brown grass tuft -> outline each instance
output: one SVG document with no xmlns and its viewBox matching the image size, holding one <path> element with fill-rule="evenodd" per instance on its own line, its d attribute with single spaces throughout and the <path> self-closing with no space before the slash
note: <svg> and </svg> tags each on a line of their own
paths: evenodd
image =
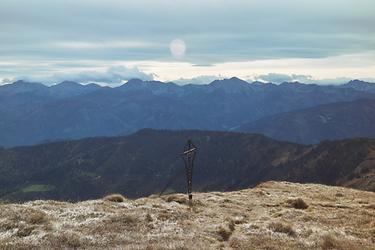
<svg viewBox="0 0 375 250">
<path fill-rule="evenodd" d="M 42 224 L 48 221 L 47 215 L 42 211 L 34 209 L 28 209 L 27 212 L 29 212 L 25 215 L 26 221 L 30 223 L 31 224 Z"/>
<path fill-rule="evenodd" d="M 375 210 L 375 204 L 371 204 L 364 207 L 366 207 L 366 208 Z"/>
<path fill-rule="evenodd" d="M 59 234 L 50 234 L 46 236 L 47 241 L 48 239 L 49 244 L 48 244 L 50 249 L 75 249 L 80 248 L 84 246 L 87 247 L 87 246 L 83 240 L 77 234 L 73 233 L 63 233 Z"/>
<path fill-rule="evenodd" d="M 334 249 L 341 250 L 352 250 L 367 249 L 348 240 L 342 239 L 338 239 L 334 236 L 331 234 L 327 234 L 323 236 L 321 243 L 321 248 L 324 250 L 330 250 Z"/>
<path fill-rule="evenodd" d="M 33 226 L 29 226 L 25 225 L 20 227 L 19 226 L 17 233 L 15 234 L 19 237 L 26 237 L 30 235 L 34 229 L 34 227 Z"/>
<path fill-rule="evenodd" d="M 321 245 L 322 249 L 326 250 L 333 249 L 337 249 L 339 242 L 336 238 L 329 234 L 323 236 Z"/>
<path fill-rule="evenodd" d="M 119 216 L 114 216 L 110 218 L 110 222 L 114 225 L 116 225 L 116 224 L 122 227 L 133 227 L 137 225 L 138 221 L 138 220 L 135 216 L 131 215 L 123 215 Z"/>
<path fill-rule="evenodd" d="M 145 220 L 148 222 L 152 222 L 153 220 L 152 215 L 151 217 L 150 213 L 147 213 L 146 216 Z"/>
<path fill-rule="evenodd" d="M 176 202 L 180 204 L 188 204 L 188 200 L 184 195 L 180 194 L 170 194 L 172 195 L 168 195 L 162 198 L 167 202 Z"/>
<path fill-rule="evenodd" d="M 298 199 L 289 199 L 287 202 L 290 206 L 296 209 L 307 209 L 308 207 L 307 203 L 302 199 L 300 198 L 296 198 Z"/>
<path fill-rule="evenodd" d="M 276 232 L 280 233 L 284 233 L 288 235 L 293 237 L 296 236 L 296 233 L 291 224 L 282 222 L 273 222 L 269 224 L 268 228 L 273 231 Z"/>
<path fill-rule="evenodd" d="M 228 222 L 228 228 L 232 231 L 236 230 L 235 229 L 235 222 L 232 218 L 228 218 L 226 219 Z"/>
<path fill-rule="evenodd" d="M 233 232 L 233 231 L 226 227 L 225 226 L 221 225 L 218 230 L 217 232 L 221 238 L 221 240 L 226 241 L 228 241 Z"/>
<path fill-rule="evenodd" d="M 123 195 L 119 194 L 110 194 L 112 195 L 108 195 L 102 199 L 106 200 L 105 201 L 117 202 L 120 203 L 125 201 L 126 199 Z"/>
<path fill-rule="evenodd" d="M 231 248 L 236 249 L 241 249 L 242 247 L 243 242 L 238 238 L 236 237 L 232 237 L 230 240 L 229 245 Z"/>
<path fill-rule="evenodd" d="M 221 236 L 221 240 L 226 241 L 228 241 L 230 237 L 235 229 L 235 224 L 234 220 L 230 218 L 226 218 L 227 225 L 226 226 L 222 225 L 219 227 L 218 232 L 219 236 Z"/>
</svg>

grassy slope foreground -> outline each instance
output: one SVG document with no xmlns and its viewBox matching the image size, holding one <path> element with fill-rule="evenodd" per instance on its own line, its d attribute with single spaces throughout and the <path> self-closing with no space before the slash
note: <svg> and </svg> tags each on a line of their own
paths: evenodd
<svg viewBox="0 0 375 250">
<path fill-rule="evenodd" d="M 19 204 L 0 204 L 0 249 L 54 249 L 58 248 L 95 249 L 374 249 L 375 241 L 375 193 L 338 187 L 330 187 L 317 184 L 296 184 L 284 182 L 266 182 L 252 189 L 224 193 L 220 192 L 202 193 L 194 194 L 195 202 L 192 210 L 187 206 L 185 195 L 175 194 L 158 197 L 141 198 L 136 200 L 120 199 L 116 202 L 111 199 L 103 199 L 74 203 L 51 201 L 36 201 Z"/>
</svg>

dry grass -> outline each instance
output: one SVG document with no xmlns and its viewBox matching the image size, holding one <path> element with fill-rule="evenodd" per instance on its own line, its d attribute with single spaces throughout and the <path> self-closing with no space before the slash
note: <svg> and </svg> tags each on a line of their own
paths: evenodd
<svg viewBox="0 0 375 250">
<path fill-rule="evenodd" d="M 69 203 L 50 201 L 38 201 L 21 204 L 0 204 L 0 249 L 209 249 L 316 249 L 320 250 L 331 249 L 353 250 L 372 249 L 375 241 L 375 211 L 372 205 L 375 201 L 375 193 L 311 184 L 307 185 L 279 182 L 267 182 L 255 188 L 227 193 L 215 192 L 194 194 L 194 207 L 187 206 L 187 199 L 185 194 L 176 194 L 159 197 L 155 196 L 134 200 L 124 199 L 120 202 L 109 202 L 105 199 L 75 203 Z M 300 209 L 300 201 L 285 204 L 291 197 L 303 197 L 303 201 L 308 201 L 308 208 Z"/>
<path fill-rule="evenodd" d="M 119 202 L 124 202 L 126 199 L 123 195 L 119 194 L 112 194 L 105 196 L 103 199 L 106 201 L 116 202 L 121 203 Z"/>
<path fill-rule="evenodd" d="M 39 228 L 48 231 L 50 228 L 50 222 L 48 217 L 45 212 L 32 208 L 25 208 L 18 206 L 13 209 L 9 209 L 9 205 L 3 205 L 0 208 L 0 235 L 2 231 L 13 231 L 17 237 L 24 237 L 28 236 L 32 234 L 34 230 Z"/>
<path fill-rule="evenodd" d="M 274 238 L 270 236 L 266 235 L 251 235 L 249 236 L 240 238 L 238 237 L 232 237 L 229 242 L 229 246 L 233 249 L 240 250 L 287 250 L 291 249 L 306 250 L 306 249 L 311 250 L 318 250 L 315 248 L 309 247 L 300 242 L 296 241 L 286 241 L 280 238 Z"/>
</svg>

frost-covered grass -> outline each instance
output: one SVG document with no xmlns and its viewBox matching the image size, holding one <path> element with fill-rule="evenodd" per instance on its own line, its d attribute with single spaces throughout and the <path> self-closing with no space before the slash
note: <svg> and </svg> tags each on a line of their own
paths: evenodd
<svg viewBox="0 0 375 250">
<path fill-rule="evenodd" d="M 73 203 L 50 201 L 36 201 L 19 204 L 0 204 L 0 249 L 211 249 L 372 249 L 375 242 L 375 193 L 311 184 L 306 185 L 282 182 L 266 182 L 253 189 L 224 193 L 220 192 L 202 193 L 195 193 L 193 207 L 189 206 L 185 194 L 173 194 L 160 197 L 155 196 L 133 200 L 118 196 L 114 199 L 110 198 Z"/>
</svg>

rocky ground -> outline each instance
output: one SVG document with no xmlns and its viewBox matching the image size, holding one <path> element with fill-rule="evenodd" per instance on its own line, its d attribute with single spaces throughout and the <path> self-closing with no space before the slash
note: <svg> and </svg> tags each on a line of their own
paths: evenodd
<svg viewBox="0 0 375 250">
<path fill-rule="evenodd" d="M 194 194 L 194 203 L 192 207 L 187 204 L 186 195 L 176 194 L 143 198 L 135 200 L 124 199 L 118 195 L 109 196 L 100 200 L 93 200 L 76 203 L 49 201 L 36 201 L 19 204 L 0 204 L 0 249 L 375 249 L 375 193 L 344 188 L 310 184 L 299 184 L 283 182 L 266 182 L 252 189 L 224 193 L 220 192 L 200 193 Z"/>
</svg>

